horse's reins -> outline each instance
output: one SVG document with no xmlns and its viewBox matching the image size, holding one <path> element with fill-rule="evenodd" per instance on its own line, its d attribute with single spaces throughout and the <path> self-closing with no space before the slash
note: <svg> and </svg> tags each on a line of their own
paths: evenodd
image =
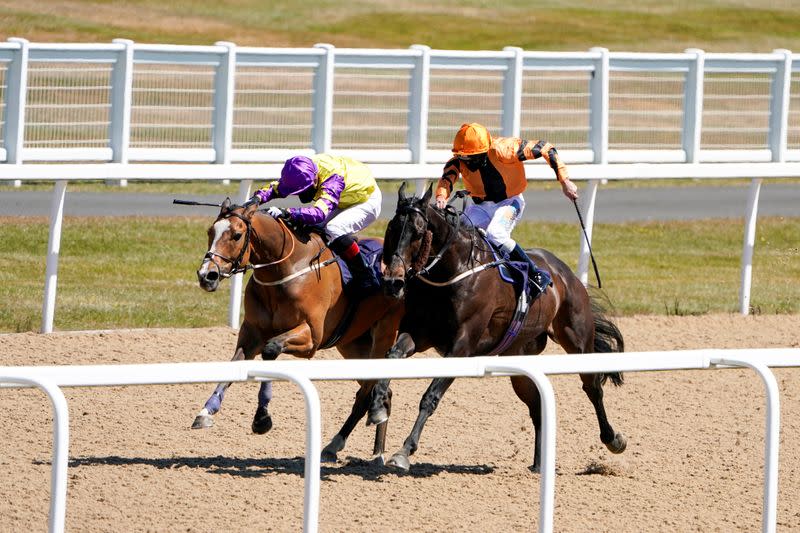
<svg viewBox="0 0 800 533">
<path fill-rule="evenodd" d="M 407 276 L 409 280 L 416 278 L 429 285 L 439 287 L 449 286 L 458 282 L 465 278 L 478 273 L 484 270 L 495 267 L 505 262 L 505 260 L 498 260 L 483 264 L 461 273 L 454 277 L 444 282 L 435 282 L 423 276 L 429 273 L 431 268 L 440 261 L 446 251 L 452 243 L 459 232 L 461 221 L 460 213 L 457 213 L 453 207 L 448 205 L 445 210 L 450 209 L 450 212 L 457 215 L 455 226 L 450 226 L 450 231 L 445 242 L 440 250 L 428 264 L 418 271 L 412 270 L 411 274 Z M 412 205 L 402 207 L 401 213 L 415 212 L 421 215 L 427 226 L 428 221 L 427 217 L 427 213 Z M 456 193 L 456 197 L 461 197 L 466 204 L 466 195 L 460 191 Z M 405 220 L 400 240 L 402 240 L 402 234 L 405 230 L 408 219 Z M 399 256 L 396 251 L 394 255 Z"/>
<path fill-rule="evenodd" d="M 251 240 L 252 224 L 251 220 L 238 213 L 228 213 L 225 218 L 236 217 L 243 221 L 246 225 L 245 242 L 237 258 L 233 260 L 225 256 L 209 250 L 204 258 L 204 262 L 211 261 L 215 266 L 221 278 L 228 278 L 236 274 L 268 267 L 276 265 L 285 261 L 293 254 L 295 247 L 295 240 L 293 235 L 282 219 L 277 219 L 284 234 L 288 233 L 291 240 L 291 247 L 288 253 L 277 260 L 261 264 L 254 264 L 240 265 L 250 245 Z M 256 283 L 265 286 L 274 286 L 286 283 L 315 269 L 318 271 L 336 261 L 335 256 L 321 263 L 313 264 L 299 271 L 278 280 L 265 282 L 260 280 L 254 275 L 253 278 Z M 223 274 L 219 271 L 219 267 L 211 259 L 215 256 L 231 264 L 232 268 L 228 273 Z"/>
</svg>

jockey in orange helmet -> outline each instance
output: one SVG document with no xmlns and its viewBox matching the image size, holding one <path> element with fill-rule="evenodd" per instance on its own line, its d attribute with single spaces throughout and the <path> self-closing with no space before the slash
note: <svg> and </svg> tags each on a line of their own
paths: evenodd
<svg viewBox="0 0 800 533">
<path fill-rule="evenodd" d="M 474 203 L 464 212 L 476 226 L 485 229 L 490 241 L 507 253 L 529 263 L 534 281 L 542 291 L 550 284 L 550 275 L 545 271 L 539 270 L 529 257 L 510 236 L 525 207 L 523 193 L 527 186 L 527 182 L 523 161 L 543 157 L 554 171 L 565 196 L 574 201 L 578 196 L 577 187 L 569 178 L 566 166 L 562 163 L 554 146 L 544 141 L 530 141 L 512 137 L 493 139 L 485 127 L 476 123 L 462 125 L 455 137 L 452 151 L 454 155 L 445 165 L 436 189 L 436 206 L 443 209 L 460 174 Z"/>
</svg>

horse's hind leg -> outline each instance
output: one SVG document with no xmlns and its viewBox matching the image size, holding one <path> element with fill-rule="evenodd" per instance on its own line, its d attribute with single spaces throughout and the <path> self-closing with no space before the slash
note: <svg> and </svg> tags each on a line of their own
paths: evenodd
<svg viewBox="0 0 800 533">
<path fill-rule="evenodd" d="M 322 451 L 321 456 L 321 462 L 337 462 L 337 452 L 343 450 L 347 439 L 357 424 L 364 416 L 370 406 L 374 382 L 361 382 L 350 414 L 339 431 Z M 373 460 L 378 459 L 383 465 L 383 458 L 388 420 L 377 425 L 373 451 Z M 388 401 L 387 410 L 391 411 L 391 390 L 389 390 L 387 396 Z"/>
<path fill-rule="evenodd" d="M 219 383 L 212 394 L 206 402 L 203 408 L 196 417 L 192 425 L 193 429 L 207 428 L 214 425 L 213 416 L 219 411 L 226 391 L 231 384 L 229 381 L 225 383 Z M 243 323 L 238 337 L 237 346 L 232 361 L 237 361 L 245 359 L 251 360 L 259 350 L 260 338 L 254 328 L 250 327 L 247 323 Z"/>
<path fill-rule="evenodd" d="M 601 440 L 612 453 L 618 454 L 623 452 L 626 448 L 627 444 L 627 440 L 622 433 L 616 433 L 608 421 L 603 402 L 603 391 L 602 386 L 604 378 L 604 374 L 579 374 L 583 383 L 583 389 L 594 406 L 600 429 L 600 436 Z"/>
<path fill-rule="evenodd" d="M 538 389 L 533 381 L 529 378 L 525 376 L 513 376 L 510 378 L 514 391 L 519 399 L 528 406 L 529 414 L 532 420 L 534 429 L 534 444 L 533 463 L 531 467 L 532 472 L 540 473 L 541 435 L 541 399 Z"/>
<path fill-rule="evenodd" d="M 419 407 L 419 413 L 411 433 L 406 439 L 401 449 L 393 455 L 387 463 L 387 465 L 396 467 L 407 472 L 410 468 L 409 456 L 417 450 L 422 430 L 427 420 L 433 413 L 437 407 L 439 402 L 455 378 L 437 378 L 433 380 L 421 399 Z"/>
</svg>

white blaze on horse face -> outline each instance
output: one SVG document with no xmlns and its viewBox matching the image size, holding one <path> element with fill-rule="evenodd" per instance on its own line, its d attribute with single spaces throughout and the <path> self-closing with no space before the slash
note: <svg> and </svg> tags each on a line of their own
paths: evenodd
<svg viewBox="0 0 800 533">
<path fill-rule="evenodd" d="M 230 227 L 230 219 L 223 219 L 214 223 L 213 227 L 214 229 L 214 237 L 208 251 L 216 254 L 218 253 L 216 249 L 218 243 L 221 237 Z M 208 259 L 204 260 L 198 272 L 200 275 L 204 275 L 208 272 L 210 263 L 214 260 Z"/>
</svg>

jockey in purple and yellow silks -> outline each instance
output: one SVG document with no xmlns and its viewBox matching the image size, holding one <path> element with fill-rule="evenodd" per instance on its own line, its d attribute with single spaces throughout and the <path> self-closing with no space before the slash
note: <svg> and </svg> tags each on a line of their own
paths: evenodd
<svg viewBox="0 0 800 533">
<path fill-rule="evenodd" d="M 462 125 L 455 137 L 452 151 L 454 156 L 446 163 L 436 189 L 436 206 L 443 209 L 460 174 L 473 202 L 464 213 L 478 227 L 485 229 L 489 240 L 508 254 L 529 263 L 534 281 L 542 291 L 551 283 L 549 273 L 538 269 L 529 257 L 511 237 L 511 233 L 525 208 L 523 193 L 528 186 L 523 161 L 543 157 L 554 171 L 565 196 L 574 201 L 578 196 L 577 187 L 570 179 L 565 165 L 561 161 L 554 146 L 544 141 L 529 141 L 514 137 L 493 139 L 485 127 L 476 123 Z"/>
<path fill-rule="evenodd" d="M 282 217 L 296 220 L 305 224 L 323 227 L 328 238 L 330 248 L 345 261 L 353 276 L 353 289 L 357 296 L 380 287 L 380 282 L 362 254 L 354 235 L 376 220 L 380 213 L 382 198 L 380 190 L 369 168 L 363 163 L 347 157 L 324 154 L 318 154 L 311 157 L 300 156 L 292 157 L 285 162 L 280 179 L 255 192 L 249 202 L 265 203 L 273 199 L 297 195 L 302 203 L 312 203 L 311 207 L 295 207 L 284 209 L 272 206 L 266 212 L 275 218 Z"/>
</svg>

